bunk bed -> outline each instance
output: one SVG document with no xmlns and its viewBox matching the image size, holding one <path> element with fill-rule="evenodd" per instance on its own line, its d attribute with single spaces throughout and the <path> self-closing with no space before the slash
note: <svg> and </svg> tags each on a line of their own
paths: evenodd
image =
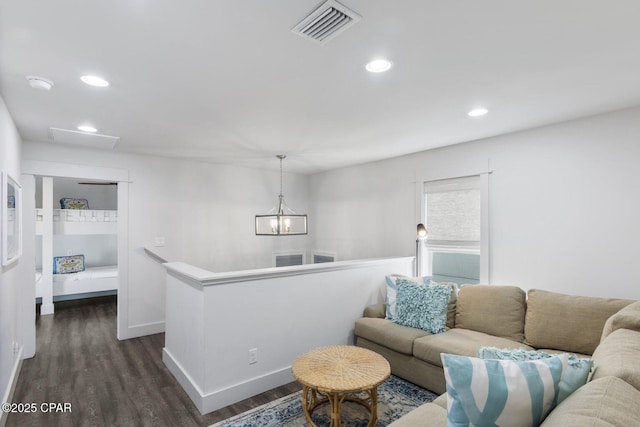
<svg viewBox="0 0 640 427">
<path fill-rule="evenodd" d="M 84 262 L 84 256 L 80 253 L 54 256 L 54 268 L 51 280 L 47 280 L 40 271 L 36 271 L 36 302 L 42 302 L 45 287 L 52 286 L 53 302 L 117 294 L 118 284 L 118 272 L 117 265 L 105 265 L 85 267 Z M 117 235 L 117 210 L 62 209 L 53 209 L 52 237 L 67 235 L 85 235 L 90 236 Z M 45 228 L 43 209 L 36 209 L 36 235 L 42 235 Z M 66 268 L 57 269 L 55 264 L 63 258 L 72 268 Z M 52 262 L 43 258 L 42 262 Z M 82 247 L 77 250 L 82 253 Z"/>
</svg>

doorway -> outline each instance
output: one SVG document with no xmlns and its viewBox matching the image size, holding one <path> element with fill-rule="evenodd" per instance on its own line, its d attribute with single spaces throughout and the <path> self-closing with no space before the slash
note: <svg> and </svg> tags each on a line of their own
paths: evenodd
<svg viewBox="0 0 640 427">
<path fill-rule="evenodd" d="M 117 220 L 118 216 L 117 203 L 117 182 L 57 177 L 45 177 L 37 176 L 36 181 L 36 213 L 35 217 L 36 243 L 36 303 L 41 315 L 53 314 L 57 302 L 117 295 L 118 287 L 117 250 Z"/>
<path fill-rule="evenodd" d="M 72 180 L 76 182 L 103 182 L 114 183 L 117 218 L 115 228 L 117 236 L 116 240 L 117 290 L 117 338 L 121 340 L 128 338 L 128 322 L 127 309 L 128 305 L 129 269 L 129 174 L 128 170 L 85 166 L 51 162 L 33 161 L 24 161 L 22 167 L 24 203 L 24 218 L 32 220 L 36 215 L 36 176 L 47 177 L 58 180 Z M 36 353 L 35 342 L 35 286 L 25 286 L 20 303 L 26 318 L 30 319 L 21 332 L 25 346 L 24 357 L 31 357 Z M 23 253 L 24 258 L 30 257 L 35 260 L 36 254 L 36 227 L 30 227 L 24 230 L 23 239 L 25 243 L 34 242 L 25 246 Z M 34 283 L 36 266 L 35 261 L 30 272 L 25 272 L 24 283 Z M 43 267 L 49 263 L 43 262 Z"/>
</svg>

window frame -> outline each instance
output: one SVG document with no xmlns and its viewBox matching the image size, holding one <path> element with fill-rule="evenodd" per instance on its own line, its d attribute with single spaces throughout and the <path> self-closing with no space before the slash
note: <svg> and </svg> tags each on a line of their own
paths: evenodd
<svg viewBox="0 0 640 427">
<path fill-rule="evenodd" d="M 334 259 L 331 261 L 322 261 L 325 262 L 336 262 L 337 260 L 337 254 L 336 252 L 324 251 L 312 251 L 311 255 L 311 259 L 310 262 L 312 263 L 316 263 L 316 256 L 325 257 L 330 257 Z"/>
<path fill-rule="evenodd" d="M 290 251 L 286 252 L 274 252 L 272 257 L 273 267 L 279 268 L 292 266 L 305 265 L 306 263 L 306 253 L 303 251 Z M 301 264 L 294 264 L 283 266 L 278 267 L 277 262 L 279 257 L 296 257 L 301 256 Z"/>
<path fill-rule="evenodd" d="M 468 177 L 480 176 L 480 243 L 479 247 L 480 261 L 480 283 L 491 284 L 490 241 L 489 226 L 490 222 L 489 213 L 489 178 L 492 172 L 487 168 L 482 168 L 478 171 L 444 176 L 423 176 L 416 179 L 416 223 L 423 223 L 426 217 L 426 209 L 425 184 L 429 182 Z M 421 263 L 422 271 L 431 271 L 431 266 L 429 261 L 425 262 L 425 255 L 430 253 L 429 248 L 436 248 L 443 251 L 466 253 L 478 253 L 476 246 L 454 245 L 440 244 L 427 246 L 426 242 L 418 243 L 422 245 L 421 259 L 415 261 Z"/>
</svg>

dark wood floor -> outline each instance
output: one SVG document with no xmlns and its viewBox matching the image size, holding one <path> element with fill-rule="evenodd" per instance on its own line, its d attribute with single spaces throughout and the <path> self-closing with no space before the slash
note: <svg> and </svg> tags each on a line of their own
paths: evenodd
<svg viewBox="0 0 640 427">
<path fill-rule="evenodd" d="M 298 383 L 291 383 L 206 415 L 202 416 L 160 359 L 164 342 L 164 333 L 122 341 L 116 339 L 116 296 L 57 303 L 55 315 L 37 316 L 37 354 L 33 359 L 24 360 L 13 400 L 17 403 L 36 403 L 39 409 L 42 403 L 71 403 L 71 413 L 44 413 L 39 410 L 34 413 L 10 414 L 6 426 L 206 426 L 299 390 Z"/>
</svg>

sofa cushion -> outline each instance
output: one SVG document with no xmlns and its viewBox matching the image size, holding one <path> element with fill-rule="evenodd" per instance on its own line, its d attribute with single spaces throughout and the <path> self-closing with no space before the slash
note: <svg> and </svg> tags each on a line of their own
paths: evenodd
<svg viewBox="0 0 640 427">
<path fill-rule="evenodd" d="M 436 405 L 438 405 L 445 409 L 447 409 L 448 401 L 448 397 L 447 393 L 444 393 L 442 394 L 431 402 L 432 403 Z"/>
<path fill-rule="evenodd" d="M 441 333 L 445 331 L 447 308 L 451 292 L 451 288 L 446 285 L 426 285 L 418 284 L 401 279 L 398 279 L 396 283 L 397 287 L 396 308 L 396 312 L 393 321 L 401 325 L 417 328 L 433 333 Z"/>
<path fill-rule="evenodd" d="M 625 381 L 640 391 L 640 332 L 627 329 L 618 329 L 613 332 L 598 346 L 593 355 L 594 367 L 592 378 L 596 379 L 608 376 L 615 376 Z"/>
<path fill-rule="evenodd" d="M 532 347 L 528 347 L 519 342 L 497 337 L 480 332 L 463 329 L 455 328 L 441 334 L 429 335 L 416 339 L 413 346 L 413 354 L 416 358 L 437 366 L 442 366 L 441 359 L 441 353 L 448 353 L 466 356 L 476 356 L 479 349 L 485 346 L 493 346 L 503 348 L 525 348 L 530 351 Z"/>
<path fill-rule="evenodd" d="M 462 427 L 477 426 L 494 426 L 509 427 L 538 426 L 555 405 L 558 395 L 558 386 L 568 358 L 566 354 L 538 360 L 520 361 L 489 359 L 442 354 L 448 397 L 448 426 Z"/>
<path fill-rule="evenodd" d="M 451 287 L 451 292 L 448 304 L 447 311 L 447 317 L 446 328 L 449 329 L 453 328 L 455 325 L 455 318 L 457 302 L 458 286 L 456 283 L 450 282 L 435 282 L 431 280 L 430 284 L 435 286 L 436 285 L 446 285 Z"/>
<path fill-rule="evenodd" d="M 445 427 L 447 424 L 447 410 L 438 404 L 428 403 L 418 407 L 394 422 L 388 425 L 388 427 Z"/>
<path fill-rule="evenodd" d="M 610 316 L 632 302 L 627 300 L 567 295 L 547 291 L 532 289 L 528 295 L 525 326 L 525 343 L 536 348 L 549 348 L 585 354 L 592 354 L 600 341 L 604 324 Z"/>
<path fill-rule="evenodd" d="M 591 381 L 579 389 L 560 404 L 550 413 L 541 426 L 546 427 L 582 427 L 587 426 L 596 427 L 627 427 L 640 425 L 640 392 L 619 378 L 610 376 Z"/>
<path fill-rule="evenodd" d="M 601 341 L 614 331 L 621 328 L 634 330 L 640 332 L 640 301 L 630 304 L 608 318 L 604 325 L 602 334 Z"/>
<path fill-rule="evenodd" d="M 363 314 L 364 317 L 379 318 L 385 318 L 386 310 L 386 304 L 384 303 L 379 303 L 381 304 L 377 304 L 371 305 L 366 307 Z"/>
<path fill-rule="evenodd" d="M 356 336 L 361 337 L 378 344 L 404 354 L 411 355 L 413 354 L 414 339 L 429 335 L 429 333 L 423 330 L 399 325 L 388 319 L 372 318 L 362 318 L 356 320 L 354 332 Z"/>
<path fill-rule="evenodd" d="M 509 339 L 514 341 L 523 342 L 524 336 L 524 325 L 526 302 L 526 295 L 524 291 L 514 286 L 468 285 L 461 288 L 458 294 L 458 298 L 456 312 L 455 327 L 472 330 L 495 336 Z"/>
</svg>

